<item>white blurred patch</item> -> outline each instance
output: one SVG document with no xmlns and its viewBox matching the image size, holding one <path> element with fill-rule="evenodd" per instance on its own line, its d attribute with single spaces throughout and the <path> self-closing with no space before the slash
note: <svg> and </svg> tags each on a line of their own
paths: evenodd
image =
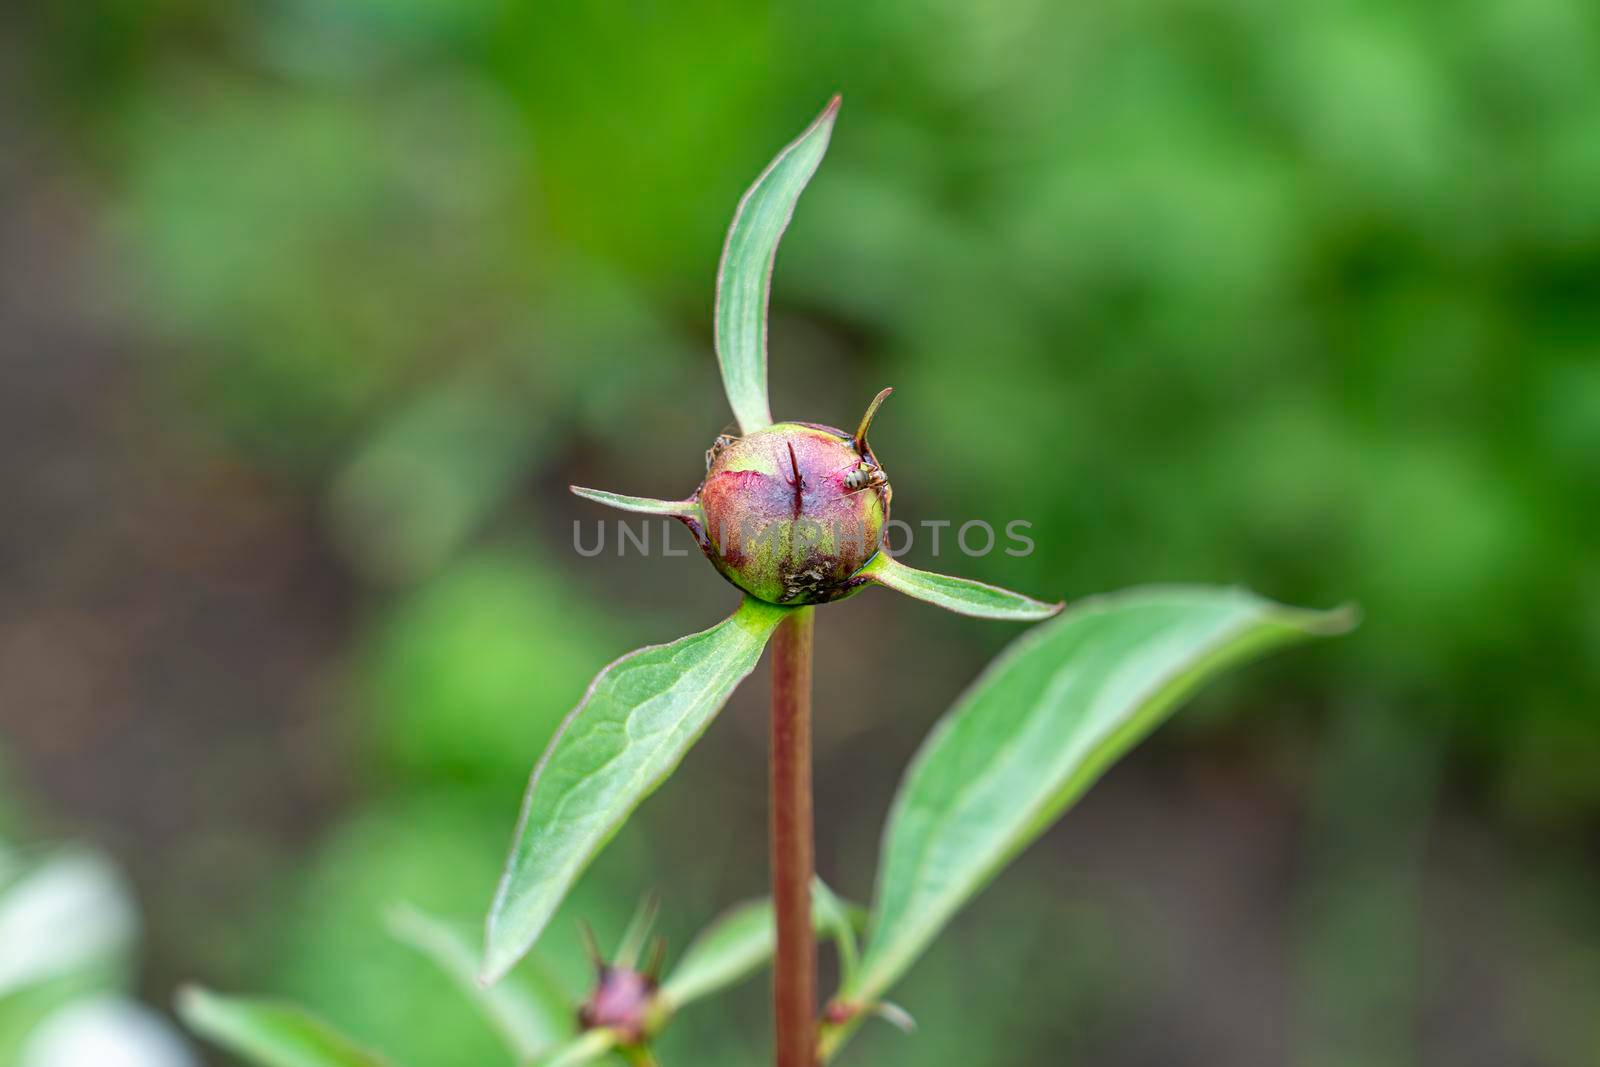
<svg viewBox="0 0 1600 1067">
<path fill-rule="evenodd" d="M 110 996 L 80 1001 L 47 1017 L 23 1047 L 20 1067 L 197 1067 L 198 1062 L 165 1020 L 131 1002 Z"/>
<path fill-rule="evenodd" d="M 122 880 L 107 862 L 89 853 L 67 852 L 56 855 L 20 876 L 0 893 L 0 995 L 111 960 L 129 946 L 137 929 L 137 918 Z"/>
</svg>

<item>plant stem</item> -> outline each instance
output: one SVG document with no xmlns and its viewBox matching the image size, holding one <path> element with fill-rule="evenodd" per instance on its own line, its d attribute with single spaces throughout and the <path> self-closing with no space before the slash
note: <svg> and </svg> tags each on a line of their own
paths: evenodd
<svg viewBox="0 0 1600 1067">
<path fill-rule="evenodd" d="M 770 847 L 771 879 L 777 931 L 774 973 L 775 1067 L 815 1067 L 816 951 L 811 914 L 810 890 L 814 872 L 811 723 L 814 611 L 810 606 L 794 609 L 778 628 L 773 639 L 770 759 Z"/>
</svg>

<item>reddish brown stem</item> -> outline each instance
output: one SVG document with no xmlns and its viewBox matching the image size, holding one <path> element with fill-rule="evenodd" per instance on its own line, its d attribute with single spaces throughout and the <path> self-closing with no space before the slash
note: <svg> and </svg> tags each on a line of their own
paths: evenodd
<svg viewBox="0 0 1600 1067">
<path fill-rule="evenodd" d="M 772 709 L 770 751 L 770 848 L 772 894 L 776 915 L 777 936 L 774 970 L 774 1009 L 776 1040 L 776 1067 L 815 1067 L 816 953 L 811 917 L 810 889 L 814 871 L 811 723 L 814 612 L 810 606 L 794 609 L 777 629 L 772 646 Z"/>
</svg>

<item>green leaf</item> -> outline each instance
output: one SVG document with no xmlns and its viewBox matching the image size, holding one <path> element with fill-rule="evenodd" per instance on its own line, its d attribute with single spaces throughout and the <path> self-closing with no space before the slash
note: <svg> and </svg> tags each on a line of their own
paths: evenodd
<svg viewBox="0 0 1600 1067">
<path fill-rule="evenodd" d="M 476 980 L 480 965 L 479 952 L 466 935 L 455 926 L 413 907 L 403 904 L 390 910 L 387 924 L 394 937 L 430 958 L 480 1010 L 512 1055 L 520 1061 L 545 1052 L 571 1036 L 574 1028 L 574 1008 L 551 980 L 521 982 L 521 971 L 491 987 L 484 987 Z"/>
<path fill-rule="evenodd" d="M 774 159 L 740 200 L 727 236 L 717 276 L 715 310 L 715 345 L 729 402 L 742 431 L 747 434 L 772 425 L 767 386 L 767 310 L 777 246 L 792 217 L 798 198 L 814 174 L 826 150 L 841 100 L 836 95 L 809 127 Z"/>
<path fill-rule="evenodd" d="M 359 1047 L 322 1022 L 294 1006 L 278 1002 L 221 996 L 198 988 L 188 988 L 180 992 L 177 1005 L 178 1014 L 193 1030 L 239 1057 L 259 1067 L 385 1067 L 387 1061 Z"/>
<path fill-rule="evenodd" d="M 1063 603 L 1047 603 L 1001 588 L 972 580 L 923 571 L 900 563 L 881 550 L 859 573 L 888 588 L 957 613 L 980 618 L 1020 621 L 1036 621 L 1056 615 L 1063 609 Z"/>
<path fill-rule="evenodd" d="M 603 1057 L 618 1045 L 617 1037 L 611 1030 L 597 1029 L 580 1035 L 559 1048 L 533 1061 L 529 1067 L 576 1067 Z"/>
<path fill-rule="evenodd" d="M 812 886 L 813 909 L 818 929 L 832 938 L 839 956 L 841 981 L 847 983 L 853 980 L 859 964 L 859 949 L 856 937 L 857 924 L 851 914 L 852 906 L 840 898 L 819 878 L 814 878 Z"/>
<path fill-rule="evenodd" d="M 761 968 L 773 955 L 775 939 L 775 919 L 770 899 L 762 899 L 735 905 L 697 935 L 663 984 L 660 993 L 664 1003 L 673 1010 L 735 984 Z"/>
<path fill-rule="evenodd" d="M 753 670 L 771 634 L 789 610 L 747 597 L 731 618 L 701 633 L 627 654 L 603 670 L 557 732 L 532 774 L 506 869 L 488 917 L 484 982 L 498 979 L 533 945 L 572 884 L 638 805 L 670 775 L 743 678 Z"/>
<path fill-rule="evenodd" d="M 886 829 L 871 933 L 856 980 L 840 993 L 848 1002 L 873 1003 L 889 990 L 961 906 L 1057 819 L 1110 766 L 1207 680 L 1225 669 L 1277 646 L 1349 629 L 1349 613 L 1317 613 L 1285 608 L 1238 590 L 1172 587 L 1147 589 L 1083 602 L 1057 621 L 1024 634 L 993 662 L 932 731 L 902 780 Z M 830 1052 L 843 1040 L 840 1030 L 824 1038 Z"/>
<path fill-rule="evenodd" d="M 574 485 L 569 487 L 570 491 L 578 496 L 625 511 L 674 517 L 687 517 L 695 519 L 703 524 L 703 514 L 699 503 L 693 498 L 675 501 L 629 496 Z"/>
<path fill-rule="evenodd" d="M 775 951 L 776 925 L 771 899 L 761 898 L 733 906 L 698 934 L 661 987 L 660 996 L 670 1011 L 739 983 L 768 963 Z M 817 930 L 833 936 L 840 946 L 841 956 L 853 969 L 858 908 L 840 899 L 819 878 L 813 882 L 813 920 Z"/>
</svg>

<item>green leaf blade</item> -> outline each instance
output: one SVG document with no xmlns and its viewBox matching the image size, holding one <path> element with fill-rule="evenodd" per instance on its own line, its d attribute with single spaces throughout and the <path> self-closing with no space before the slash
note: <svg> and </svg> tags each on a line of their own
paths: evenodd
<svg viewBox="0 0 1600 1067">
<path fill-rule="evenodd" d="M 852 906 L 840 898 L 819 878 L 814 878 L 812 886 L 813 912 L 818 931 L 832 938 L 838 954 L 841 980 L 846 983 L 854 979 L 859 963 L 859 947 L 857 941 L 857 925 L 852 916 Z"/>
<path fill-rule="evenodd" d="M 292 1005 L 272 1001 L 227 997 L 196 988 L 187 988 L 178 995 L 178 1013 L 191 1029 L 257 1067 L 387 1067 L 387 1061 L 358 1046 L 321 1021 Z"/>
<path fill-rule="evenodd" d="M 1037 621 L 1057 615 L 1065 607 L 1061 602 L 1049 603 L 978 581 L 925 571 L 902 564 L 881 550 L 859 573 L 882 586 L 953 612 L 974 617 L 1005 621 Z"/>
<path fill-rule="evenodd" d="M 726 910 L 696 936 L 661 986 L 661 997 L 671 1012 L 736 984 L 766 965 L 775 953 L 776 923 L 773 906 L 769 897 L 742 902 Z M 855 960 L 855 917 L 860 909 L 837 896 L 819 879 L 813 880 L 813 925 L 818 933 L 833 937 L 847 966 L 853 968 Z"/>
<path fill-rule="evenodd" d="M 775 916 L 770 899 L 760 899 L 735 905 L 697 935 L 662 985 L 661 995 L 672 1010 L 733 985 L 765 965 L 775 949 Z"/>
<path fill-rule="evenodd" d="M 716 715 L 741 680 L 753 670 L 771 634 L 789 610 L 748 597 L 731 617 L 714 627 L 667 644 L 651 646 L 629 653 L 602 670 L 551 742 L 531 777 L 506 870 L 487 919 L 484 982 L 494 982 L 531 948 L 572 884 L 643 799 L 665 780 Z"/>
<path fill-rule="evenodd" d="M 767 315 L 770 287 L 778 244 L 792 217 L 798 200 L 824 156 L 841 101 L 836 95 L 807 129 L 774 159 L 742 197 L 727 235 L 717 277 L 715 309 L 715 345 L 727 395 L 742 432 L 747 434 L 772 425 L 767 386 Z"/>
<path fill-rule="evenodd" d="M 607 1055 L 618 1046 L 618 1039 L 611 1030 L 597 1029 L 583 1033 L 556 1049 L 532 1061 L 529 1067 L 575 1067 L 595 1061 Z"/>
<path fill-rule="evenodd" d="M 882 997 L 965 902 L 1059 817 L 1108 768 L 1204 682 L 1223 670 L 1275 647 L 1350 628 L 1348 615 L 1291 610 L 1241 591 L 1178 587 L 1143 590 L 1085 602 L 1058 620 L 1026 634 L 994 661 L 932 731 L 903 779 L 885 834 L 872 934 L 847 998 L 869 1003 Z"/>
</svg>

